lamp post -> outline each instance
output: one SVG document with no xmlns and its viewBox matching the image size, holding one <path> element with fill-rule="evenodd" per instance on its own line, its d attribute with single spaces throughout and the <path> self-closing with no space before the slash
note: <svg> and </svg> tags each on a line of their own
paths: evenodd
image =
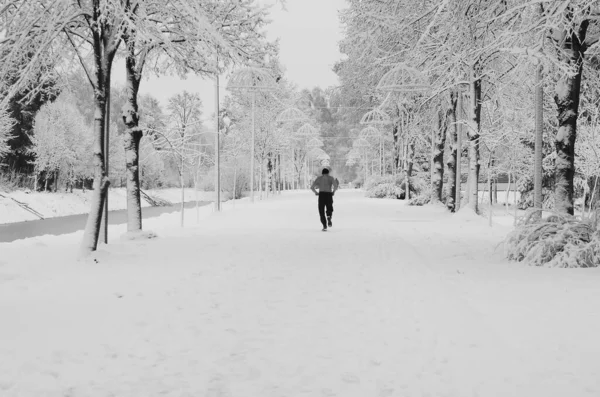
<svg viewBox="0 0 600 397">
<path fill-rule="evenodd" d="M 252 123 L 250 179 L 251 197 L 251 202 L 254 202 L 254 171 L 255 149 L 255 118 L 256 96 L 257 92 L 271 91 L 276 88 L 274 80 L 269 71 L 262 68 L 252 67 L 248 67 L 240 70 L 233 74 L 228 83 L 227 89 L 231 91 L 248 91 L 251 93 L 252 109 Z"/>
</svg>

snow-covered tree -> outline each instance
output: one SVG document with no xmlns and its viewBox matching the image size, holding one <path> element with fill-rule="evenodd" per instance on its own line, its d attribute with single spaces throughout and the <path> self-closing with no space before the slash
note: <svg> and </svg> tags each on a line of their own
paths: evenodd
<svg viewBox="0 0 600 397">
<path fill-rule="evenodd" d="M 217 51 L 225 65 L 232 60 L 259 58 L 264 54 L 261 29 L 266 20 L 263 8 L 258 8 L 253 0 L 196 2 L 191 0 L 160 1 L 116 0 L 55 1 L 49 0 L 7 0 L 0 10 L 6 22 L 6 36 L 1 41 L 0 71 L 2 75 L 19 76 L 10 87 L 4 79 L 0 82 L 0 92 L 7 92 L 9 97 L 34 83 L 34 78 L 42 65 L 56 65 L 52 72 L 68 67 L 73 59 L 82 65 L 94 90 L 95 101 L 94 148 L 95 168 L 94 193 L 82 246 L 82 254 L 96 249 L 103 208 L 109 181 L 104 162 L 104 138 L 107 99 L 109 91 L 112 63 L 123 38 L 127 39 L 129 82 L 137 80 L 137 85 L 130 86 L 134 98 L 141 78 L 140 59 L 154 48 L 159 48 L 171 63 L 153 62 L 153 64 L 174 71 L 189 70 L 212 73 L 215 69 Z M 125 121 L 129 123 L 130 132 L 140 135 L 135 123 L 138 119 L 137 108 L 130 103 L 125 110 Z M 130 153 L 127 157 L 131 169 L 135 168 L 136 157 Z M 138 146 L 128 140 L 132 152 L 136 152 Z M 23 55 L 33 53 L 29 60 Z"/>
<path fill-rule="evenodd" d="M 106 99 L 109 91 L 112 65 L 121 41 L 120 32 L 123 26 L 131 22 L 122 11 L 120 0 L 59 1 L 38 0 L 9 0 L 7 5 L 3 8 L 7 34 L 2 43 L 2 51 L 4 56 L 0 58 L 0 72 L 19 76 L 16 82 L 5 91 L 9 93 L 5 100 L 35 82 L 34 77 L 38 75 L 41 65 L 57 65 L 49 72 L 54 72 L 64 66 L 71 58 L 65 56 L 67 49 L 72 49 L 72 53 L 83 67 L 90 84 L 94 87 L 95 109 L 93 152 L 94 164 L 94 191 L 81 249 L 81 254 L 86 254 L 96 249 L 98 240 L 103 209 L 109 183 L 104 160 L 104 134 L 106 126 Z M 24 56 L 29 53 L 35 54 L 29 59 Z"/>
<path fill-rule="evenodd" d="M 56 185 L 58 182 L 58 176 L 62 176 L 72 187 L 75 182 L 91 176 L 90 151 L 91 143 L 91 128 L 85 122 L 83 117 L 73 102 L 72 96 L 68 93 L 62 93 L 54 102 L 44 105 L 36 115 L 33 135 L 31 137 L 32 145 L 31 150 L 35 157 L 34 163 L 37 173 L 53 174 Z"/>
<path fill-rule="evenodd" d="M 600 41 L 600 7 L 597 2 L 581 0 L 570 0 L 565 8 L 557 9 L 550 3 L 543 11 L 546 16 L 554 21 L 549 29 L 552 39 L 558 49 L 558 58 L 566 70 L 556 84 L 554 98 L 557 106 L 558 116 L 558 128 L 555 139 L 556 152 L 555 191 L 555 210 L 573 215 L 574 209 L 575 142 L 576 142 L 581 83 L 586 53 Z"/>
<path fill-rule="evenodd" d="M 195 167 L 201 159 L 200 155 L 202 146 L 201 138 L 202 132 L 201 127 L 202 103 L 199 95 L 185 91 L 170 98 L 168 105 L 169 115 L 164 129 L 148 131 L 151 137 L 154 148 L 166 158 L 174 161 L 177 167 L 181 192 L 181 226 L 184 225 L 185 179 L 185 173 L 191 167 Z"/>
<path fill-rule="evenodd" d="M 141 209 L 139 189 L 138 153 L 143 131 L 139 124 L 140 116 L 137 96 L 145 69 L 158 74 L 166 72 L 179 74 L 184 77 L 189 71 L 204 76 L 217 74 L 233 63 L 262 62 L 264 56 L 274 49 L 266 42 L 262 29 L 266 22 L 266 9 L 257 5 L 253 0 L 233 1 L 235 0 L 198 2 L 186 0 L 165 3 L 161 0 L 129 1 L 125 6 L 125 10 L 136 23 L 123 30 L 122 35 L 126 50 L 127 101 L 123 109 L 123 120 L 127 127 L 125 142 L 127 164 L 128 198 L 128 231 L 141 230 Z"/>
<path fill-rule="evenodd" d="M 9 153 L 10 149 L 8 142 L 11 138 L 12 125 L 16 122 L 10 117 L 8 112 L 5 107 L 0 105 L 0 162 L 5 155 Z"/>
</svg>

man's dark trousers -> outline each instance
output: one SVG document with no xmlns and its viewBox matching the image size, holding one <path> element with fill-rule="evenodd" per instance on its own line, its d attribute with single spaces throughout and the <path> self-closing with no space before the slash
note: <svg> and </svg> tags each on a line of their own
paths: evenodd
<svg viewBox="0 0 600 397">
<path fill-rule="evenodd" d="M 319 192 L 318 203 L 318 208 L 321 222 L 324 228 L 327 228 L 327 221 L 326 216 L 331 218 L 333 211 L 333 193 L 329 192 Z"/>
</svg>

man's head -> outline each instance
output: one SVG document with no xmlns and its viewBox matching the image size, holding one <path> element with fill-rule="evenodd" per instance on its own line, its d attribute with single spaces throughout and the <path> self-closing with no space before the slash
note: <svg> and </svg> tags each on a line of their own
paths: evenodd
<svg viewBox="0 0 600 397">
<path fill-rule="evenodd" d="M 324 168 L 322 171 L 322 175 L 327 175 L 329 174 L 329 170 L 328 168 Z"/>
</svg>

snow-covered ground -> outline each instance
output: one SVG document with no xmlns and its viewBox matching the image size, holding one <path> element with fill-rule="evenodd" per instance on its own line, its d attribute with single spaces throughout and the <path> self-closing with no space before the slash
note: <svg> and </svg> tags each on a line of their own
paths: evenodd
<svg viewBox="0 0 600 397">
<path fill-rule="evenodd" d="M 366 199 L 360 191 L 341 191 L 335 197 L 334 227 L 326 233 L 320 231 L 315 197 L 307 192 L 294 192 L 256 203 L 226 203 L 223 213 L 211 213 L 210 207 L 201 208 L 200 223 L 194 210 L 187 211 L 186 228 L 178 228 L 178 213 L 145 221 L 145 227 L 159 233 L 155 240 L 118 240 L 125 227 L 111 226 L 112 241 L 86 262 L 75 262 L 75 252 L 81 235 L 49 236 L 0 245 L 0 397 L 201 396 L 205 397 L 380 396 L 584 397 L 600 395 L 599 341 L 600 270 L 544 269 L 506 262 L 500 244 L 509 227 L 499 225 L 489 228 L 486 219 L 462 212 L 452 216 L 439 207 L 406 207 L 402 201 Z"/>
<path fill-rule="evenodd" d="M 92 191 L 75 190 L 71 193 L 59 192 L 55 193 L 45 192 L 17 191 L 9 193 L 0 193 L 4 196 L 12 197 L 18 201 L 26 204 L 46 218 L 88 213 L 89 211 Z M 11 199 L 0 196 L 0 224 L 13 223 L 40 219 L 35 215 L 22 208 Z M 126 208 L 126 192 L 124 188 L 111 188 L 109 196 L 109 210 L 118 210 Z M 181 190 L 176 188 L 166 189 L 146 190 L 147 194 L 175 203 L 181 203 Z M 200 201 L 214 201 L 214 192 L 205 192 L 199 191 L 198 196 Z M 192 201 L 196 199 L 195 189 L 185 189 L 185 201 Z M 142 208 L 150 205 L 142 197 Z"/>
</svg>

